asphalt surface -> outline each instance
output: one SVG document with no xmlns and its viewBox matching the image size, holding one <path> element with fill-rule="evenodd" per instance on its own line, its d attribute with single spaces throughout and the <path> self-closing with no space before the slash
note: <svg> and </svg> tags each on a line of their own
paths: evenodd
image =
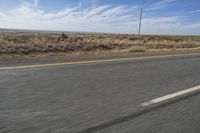
<svg viewBox="0 0 200 133">
<path fill-rule="evenodd" d="M 85 133 L 89 132 L 100 133 L 181 133 L 199 133 L 200 129 L 200 94 L 197 92 L 162 103 L 155 106 L 146 107 L 142 107 L 141 104 L 152 99 L 200 85 L 200 55 L 193 56 L 171 57 L 156 59 L 147 59 L 109 62 L 67 65 L 48 67 L 10 70 L 0 71 L 0 133 Z M 30 61 L 28 62 L 5 62 L 0 63 L 0 67 L 36 64 Z M 69 61 L 80 61 L 86 59 L 70 59 Z M 102 57 L 103 59 L 118 58 L 120 57 Z M 100 58 L 92 58 L 87 60 L 94 60 Z M 60 61 L 48 61 L 52 63 Z"/>
</svg>

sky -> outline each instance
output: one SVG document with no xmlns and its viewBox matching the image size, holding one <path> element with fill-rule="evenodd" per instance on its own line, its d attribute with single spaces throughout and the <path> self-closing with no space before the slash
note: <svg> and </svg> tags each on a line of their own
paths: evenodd
<svg viewBox="0 0 200 133">
<path fill-rule="evenodd" d="M 140 11 L 141 7 L 144 9 L 142 22 L 142 26 L 141 30 L 142 34 L 151 34 L 174 35 L 200 35 L 200 0 L 0 0 L 0 28 L 19 29 L 47 30 L 64 31 L 73 31 L 92 32 L 115 33 L 120 33 L 137 34 L 138 30 Z"/>
</svg>

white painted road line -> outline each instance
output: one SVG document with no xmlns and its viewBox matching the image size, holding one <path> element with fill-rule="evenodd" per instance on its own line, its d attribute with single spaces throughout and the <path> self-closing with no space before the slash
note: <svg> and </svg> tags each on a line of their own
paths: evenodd
<svg viewBox="0 0 200 133">
<path fill-rule="evenodd" d="M 188 94 L 195 91 L 200 91 L 200 86 L 196 86 L 196 87 L 191 88 L 181 91 L 171 94 L 161 97 L 157 98 L 141 104 L 143 107 L 148 106 L 162 102 L 173 98 L 178 97 L 185 94 Z"/>
</svg>

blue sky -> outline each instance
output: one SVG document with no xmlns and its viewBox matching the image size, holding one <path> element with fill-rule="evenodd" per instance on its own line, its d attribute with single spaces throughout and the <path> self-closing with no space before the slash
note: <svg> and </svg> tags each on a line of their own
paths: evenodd
<svg viewBox="0 0 200 133">
<path fill-rule="evenodd" d="M 139 18 L 140 8 L 144 8 L 144 12 L 142 24 L 142 34 L 168 34 L 172 35 L 177 34 L 200 35 L 200 0 L 0 0 L 0 28 L 30 29 L 43 30 L 52 30 L 75 31 L 100 32 L 117 33 L 137 33 L 138 29 L 138 22 Z"/>
</svg>

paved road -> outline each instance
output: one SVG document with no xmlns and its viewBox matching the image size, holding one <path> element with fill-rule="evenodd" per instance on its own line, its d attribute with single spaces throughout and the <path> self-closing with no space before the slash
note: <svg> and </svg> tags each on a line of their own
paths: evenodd
<svg viewBox="0 0 200 133">
<path fill-rule="evenodd" d="M 193 87 L 200 85 L 200 54 L 178 56 L 153 58 L 147 58 L 124 60 L 120 61 L 98 62 L 79 64 L 62 65 L 54 66 L 38 67 L 4 70 L 0 70 L 0 133 L 7 133 L 85 133 L 89 132 L 100 133 L 168 133 L 198 133 L 200 130 L 200 96 L 198 91 L 162 102 L 152 106 L 143 107 L 141 104 L 152 99 L 181 91 Z M 14 63 L 1 63 L 0 67 L 35 64 L 35 62 L 16 62 Z M 104 57 L 100 60 L 107 60 L 111 58 L 118 58 L 120 57 Z M 132 58 L 130 55 L 129 56 L 120 58 Z M 76 62 L 82 59 L 74 59 Z"/>
</svg>

